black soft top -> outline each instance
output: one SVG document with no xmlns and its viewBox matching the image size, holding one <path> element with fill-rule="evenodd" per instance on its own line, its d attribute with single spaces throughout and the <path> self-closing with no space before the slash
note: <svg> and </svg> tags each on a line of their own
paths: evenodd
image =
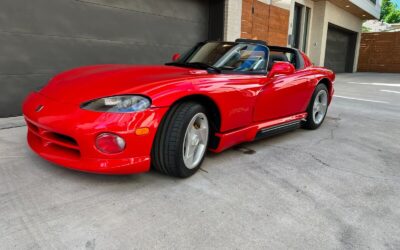
<svg viewBox="0 0 400 250">
<path fill-rule="evenodd" d="M 236 39 L 235 42 L 238 43 L 249 43 L 262 45 L 266 46 L 268 45 L 266 41 L 261 40 L 247 39 Z"/>
</svg>

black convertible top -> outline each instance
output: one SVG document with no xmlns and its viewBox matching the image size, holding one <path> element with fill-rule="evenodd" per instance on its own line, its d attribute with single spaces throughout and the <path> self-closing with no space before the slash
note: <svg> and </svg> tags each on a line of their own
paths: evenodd
<svg viewBox="0 0 400 250">
<path fill-rule="evenodd" d="M 292 53 L 294 56 L 293 61 L 290 63 L 293 63 L 296 69 L 300 69 L 304 68 L 305 63 L 304 62 L 303 57 L 298 49 L 286 47 L 276 46 L 268 46 L 271 52 L 285 52 Z"/>
<path fill-rule="evenodd" d="M 250 43 L 262 45 L 267 46 L 267 42 L 262 40 L 245 39 L 244 39 L 240 38 L 241 39 L 236 39 L 235 42 L 238 43 Z"/>
</svg>

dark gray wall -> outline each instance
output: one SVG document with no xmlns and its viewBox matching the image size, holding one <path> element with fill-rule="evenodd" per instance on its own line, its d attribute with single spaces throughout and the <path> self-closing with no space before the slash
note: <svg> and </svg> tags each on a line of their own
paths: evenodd
<svg viewBox="0 0 400 250">
<path fill-rule="evenodd" d="M 45 84 L 52 76 L 61 71 L 83 65 L 113 63 L 143 64 L 163 63 L 169 60 L 173 52 L 183 52 L 198 42 L 210 38 L 209 25 L 214 25 L 210 20 L 210 3 L 206 0 L 0 0 L 0 117 L 19 115 L 22 101 L 27 93 Z M 217 26 L 221 27 L 220 20 Z"/>
</svg>

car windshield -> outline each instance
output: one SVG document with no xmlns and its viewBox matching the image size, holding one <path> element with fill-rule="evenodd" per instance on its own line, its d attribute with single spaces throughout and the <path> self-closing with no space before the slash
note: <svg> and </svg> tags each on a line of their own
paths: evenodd
<svg viewBox="0 0 400 250">
<path fill-rule="evenodd" d="M 241 43 L 225 42 L 208 42 L 199 44 L 180 59 L 170 64 L 171 65 L 204 68 L 209 68 L 219 72 L 223 71 L 242 72 L 265 72 L 268 59 L 268 48 L 262 45 Z"/>
</svg>

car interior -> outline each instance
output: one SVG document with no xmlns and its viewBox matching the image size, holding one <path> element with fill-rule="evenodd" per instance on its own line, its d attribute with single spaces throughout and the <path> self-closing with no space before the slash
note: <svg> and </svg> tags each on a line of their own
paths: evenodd
<svg viewBox="0 0 400 250">
<path fill-rule="evenodd" d="M 271 46 L 268 46 L 269 50 L 269 58 L 267 58 L 267 51 L 260 51 L 248 50 L 244 49 L 239 51 L 234 52 L 230 57 L 225 63 L 222 68 L 230 70 L 237 72 L 247 72 L 249 73 L 266 72 L 270 71 L 275 63 L 279 61 L 283 62 L 287 62 L 292 63 L 296 70 L 304 68 L 304 64 L 303 59 L 299 51 L 291 48 Z"/>
<path fill-rule="evenodd" d="M 201 43 L 189 52 L 187 54 L 181 61 L 186 62 L 198 62 L 213 66 L 221 70 L 225 70 L 231 73 L 244 74 L 265 74 L 270 71 L 276 62 L 289 62 L 298 70 L 304 68 L 304 60 L 299 50 L 287 47 L 273 46 L 268 46 L 264 41 L 244 39 L 238 39 L 234 42 L 226 42 L 222 43 L 218 42 L 207 42 Z"/>
<path fill-rule="evenodd" d="M 227 70 L 231 70 L 235 72 L 256 72 L 261 71 L 266 69 L 266 63 L 268 54 L 268 50 L 266 47 L 257 45 L 246 45 L 237 48 L 235 51 L 230 52 L 230 53 L 226 59 L 221 60 L 220 64 L 221 69 Z"/>
<path fill-rule="evenodd" d="M 299 51 L 298 50 L 284 47 L 270 46 L 269 45 L 270 53 L 267 69 L 269 71 L 271 70 L 275 62 L 281 61 L 283 62 L 287 62 L 292 63 L 296 70 L 304 68 L 304 62 L 302 57 Z"/>
<path fill-rule="evenodd" d="M 262 45 L 269 48 L 269 58 L 263 58 L 264 60 L 259 59 L 258 64 L 253 63 L 253 68 L 250 69 L 250 71 L 264 71 L 262 70 L 270 71 L 275 63 L 279 61 L 292 63 L 296 70 L 304 68 L 304 61 L 302 56 L 300 52 L 296 49 L 286 47 L 276 46 L 268 46 L 266 42 L 261 40 L 243 39 L 237 39 L 236 42 L 243 43 L 249 43 Z"/>
</svg>

